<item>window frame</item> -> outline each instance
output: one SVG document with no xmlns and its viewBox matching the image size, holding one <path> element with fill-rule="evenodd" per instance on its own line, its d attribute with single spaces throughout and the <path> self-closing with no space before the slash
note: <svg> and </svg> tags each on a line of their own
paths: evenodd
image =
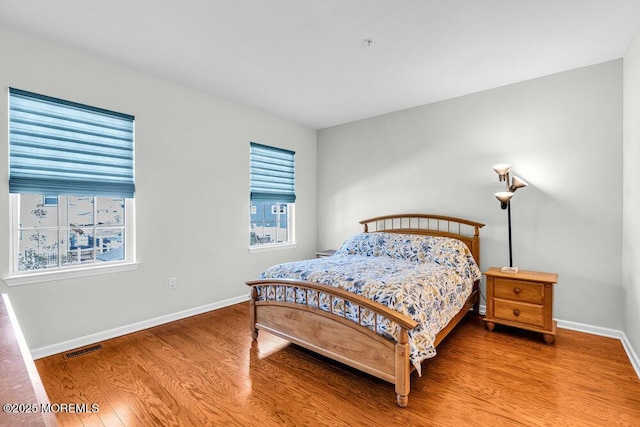
<svg viewBox="0 0 640 427">
<path fill-rule="evenodd" d="M 10 244 L 11 270 L 8 276 L 3 279 L 8 286 L 12 286 L 60 280 L 133 270 L 137 269 L 140 263 L 136 261 L 135 224 L 135 198 L 125 198 L 125 222 L 124 226 L 125 254 L 125 260 L 78 265 L 73 265 L 47 269 L 18 271 L 19 261 L 18 256 L 20 241 L 20 193 L 10 193 Z"/>
<path fill-rule="evenodd" d="M 252 245 L 250 240 L 251 226 L 252 223 L 251 218 L 251 212 L 249 212 L 249 221 L 250 225 L 249 232 L 249 249 L 250 253 L 257 253 L 274 251 L 279 250 L 283 250 L 296 248 L 297 246 L 295 235 L 295 202 L 293 203 L 287 203 L 287 208 L 288 212 L 287 217 L 287 227 L 289 238 L 287 242 L 275 243 L 269 243 Z"/>
</svg>

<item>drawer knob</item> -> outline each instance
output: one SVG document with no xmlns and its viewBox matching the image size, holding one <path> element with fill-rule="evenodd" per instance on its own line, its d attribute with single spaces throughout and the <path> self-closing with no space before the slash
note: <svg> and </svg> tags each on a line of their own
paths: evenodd
<svg viewBox="0 0 640 427">
<path fill-rule="evenodd" d="M 519 316 L 520 315 L 520 311 L 519 309 L 515 309 L 514 308 L 513 313 L 515 316 Z"/>
<path fill-rule="evenodd" d="M 514 289 L 513 287 L 513 291 L 515 294 L 519 294 L 521 293 L 521 289 L 517 287 L 515 287 Z"/>
</svg>

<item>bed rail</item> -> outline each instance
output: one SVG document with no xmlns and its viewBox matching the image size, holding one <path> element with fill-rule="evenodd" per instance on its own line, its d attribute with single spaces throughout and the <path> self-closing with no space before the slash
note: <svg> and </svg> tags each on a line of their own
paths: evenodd
<svg viewBox="0 0 640 427">
<path fill-rule="evenodd" d="M 311 296 L 309 292 L 315 292 L 319 300 L 319 294 L 324 294 L 328 296 L 331 301 L 327 313 L 335 315 L 333 300 L 336 298 L 345 301 L 358 308 L 358 320 L 353 322 L 363 325 L 362 320 L 362 309 L 366 309 L 376 314 L 375 319 L 376 323 L 378 316 L 386 319 L 405 329 L 411 329 L 417 326 L 417 322 L 409 317 L 374 301 L 342 289 L 319 283 L 286 279 L 263 279 L 246 282 L 246 284 L 252 287 L 252 293 L 256 286 L 279 288 L 284 291 L 281 294 L 287 295 L 286 289 L 292 289 L 295 299 L 267 300 L 268 303 L 299 304 L 305 306 L 309 310 L 322 310 L 316 305 L 308 303 L 314 300 L 315 295 Z M 307 297 L 303 300 L 296 297 L 299 295 L 298 290 L 304 291 Z M 346 315 L 346 310 L 342 309 L 340 314 L 344 319 L 349 320 Z M 263 303 L 266 300 L 258 300 Z M 375 326 L 374 330 L 378 330 Z"/>
</svg>

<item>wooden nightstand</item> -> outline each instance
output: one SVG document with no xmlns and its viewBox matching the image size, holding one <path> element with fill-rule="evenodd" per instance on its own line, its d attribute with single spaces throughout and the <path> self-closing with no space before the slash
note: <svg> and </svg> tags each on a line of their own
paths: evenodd
<svg viewBox="0 0 640 427">
<path fill-rule="evenodd" d="M 324 251 L 319 251 L 315 253 L 316 258 L 328 257 L 334 255 L 336 251 L 337 250 L 322 250 Z"/>
<path fill-rule="evenodd" d="M 493 267 L 486 271 L 486 293 L 487 307 L 485 320 L 487 328 L 492 331 L 496 324 L 500 324 L 524 329 L 542 333 L 545 342 L 550 345 L 555 341 L 556 331 L 556 322 L 553 318 L 553 288 L 558 279 L 558 275 L 554 273 L 549 273 L 521 270 L 516 273 L 501 272 L 499 268 Z"/>
</svg>

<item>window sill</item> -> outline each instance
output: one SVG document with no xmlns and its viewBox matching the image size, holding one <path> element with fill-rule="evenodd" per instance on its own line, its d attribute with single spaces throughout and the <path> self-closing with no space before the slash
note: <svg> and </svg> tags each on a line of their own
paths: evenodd
<svg viewBox="0 0 640 427">
<path fill-rule="evenodd" d="M 259 253 L 275 251 L 284 250 L 295 249 L 298 245 L 295 243 L 282 243 L 284 244 L 267 245 L 253 246 L 249 247 L 249 253 Z"/>
<path fill-rule="evenodd" d="M 4 282 L 9 286 L 14 286 L 38 283 L 61 280 L 106 274 L 119 272 L 136 270 L 140 263 L 138 262 L 129 262 L 107 265 L 84 267 L 73 269 L 27 273 L 13 275 L 3 278 Z"/>
</svg>

